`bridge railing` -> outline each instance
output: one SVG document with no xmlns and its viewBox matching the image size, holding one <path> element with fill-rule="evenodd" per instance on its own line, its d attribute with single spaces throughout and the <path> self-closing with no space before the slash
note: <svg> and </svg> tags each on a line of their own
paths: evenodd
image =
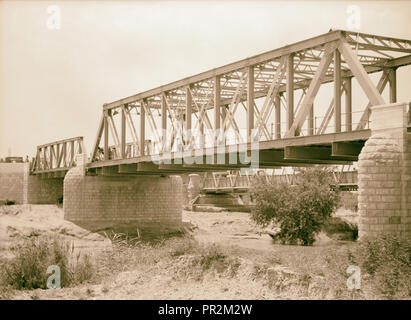
<svg viewBox="0 0 411 320">
<path fill-rule="evenodd" d="M 30 168 L 31 174 L 36 174 L 60 171 L 66 171 L 75 166 L 76 166 L 76 155 L 86 153 L 82 136 L 68 139 L 61 140 L 38 146 L 37 149 L 36 156 L 31 164 Z"/>
</svg>

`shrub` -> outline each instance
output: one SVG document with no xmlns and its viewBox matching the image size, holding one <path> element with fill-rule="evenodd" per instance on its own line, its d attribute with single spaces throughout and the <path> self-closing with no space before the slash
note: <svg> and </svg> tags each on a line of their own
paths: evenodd
<svg viewBox="0 0 411 320">
<path fill-rule="evenodd" d="M 230 276 L 234 276 L 237 272 L 240 266 L 240 261 L 235 257 L 229 256 L 221 246 L 214 244 L 199 246 L 198 247 L 193 257 L 192 266 L 198 266 L 203 273 L 209 270 L 216 270 L 219 274 L 227 271 Z"/>
<path fill-rule="evenodd" d="M 339 240 L 348 240 L 355 241 L 358 237 L 358 225 L 350 223 L 338 217 L 329 217 L 325 222 L 323 226 L 323 231 L 331 238 Z"/>
<path fill-rule="evenodd" d="M 352 293 L 363 298 L 370 298 L 409 299 L 411 296 L 411 239 L 407 239 L 394 235 L 381 235 L 381 236 L 365 239 L 348 247 L 342 247 L 341 250 L 334 250 L 328 254 L 325 258 L 327 274 L 327 284 L 331 286 L 342 295 L 347 294 L 346 281 L 348 275 L 346 270 L 349 265 L 354 265 L 360 267 L 361 273 L 361 290 Z"/>
<path fill-rule="evenodd" d="M 5 204 L 6 205 L 14 205 L 17 203 L 13 200 L 10 200 L 6 199 Z"/>
<path fill-rule="evenodd" d="M 362 271 L 368 273 L 372 278 L 376 288 L 379 293 L 389 298 L 396 297 L 411 297 L 411 239 L 402 238 L 396 235 L 381 235 L 381 236 L 364 240 L 360 245 L 357 252 L 354 254 L 358 263 Z"/>
<path fill-rule="evenodd" d="M 315 234 L 319 232 L 326 219 L 330 217 L 332 213 L 339 203 L 339 197 L 338 192 L 331 189 L 332 177 L 329 171 L 324 168 L 317 167 L 302 170 L 298 175 L 295 185 L 291 185 L 285 182 L 273 183 L 260 179 L 252 186 L 251 191 L 256 204 L 252 212 L 252 219 L 258 224 L 265 227 L 272 223 L 279 225 L 280 229 L 278 236 L 282 243 L 308 245 L 312 245 L 315 240 Z"/>
<path fill-rule="evenodd" d="M 28 240 L 21 244 L 12 248 L 16 255 L 5 265 L 3 275 L 3 281 L 5 285 L 9 285 L 16 289 L 35 289 L 39 288 L 43 289 L 47 289 L 47 280 L 50 274 L 47 274 L 47 268 L 52 265 L 57 265 L 60 269 L 61 283 L 61 287 L 66 287 L 72 284 L 80 283 L 91 278 L 93 271 L 89 256 L 74 255 L 74 247 L 63 241 L 59 238 L 36 238 Z"/>
</svg>

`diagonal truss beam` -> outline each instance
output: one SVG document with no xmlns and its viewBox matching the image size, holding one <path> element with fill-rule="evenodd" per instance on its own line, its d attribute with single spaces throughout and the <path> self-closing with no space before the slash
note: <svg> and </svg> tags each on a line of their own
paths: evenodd
<svg viewBox="0 0 411 320">
<path fill-rule="evenodd" d="M 274 103 L 276 97 L 279 91 L 279 89 L 285 74 L 285 69 L 287 58 L 287 56 L 283 56 L 280 60 L 279 66 L 278 66 L 272 82 L 270 86 L 262 107 L 258 117 L 255 124 L 258 131 L 259 136 L 261 135 L 261 131 L 266 123 L 268 115 L 269 115 L 269 111 Z"/>
<path fill-rule="evenodd" d="M 364 129 L 369 119 L 370 113 L 371 112 L 370 107 L 372 106 L 371 102 L 369 102 L 366 107 L 363 113 L 357 126 L 356 130 L 359 130 Z M 384 70 L 382 75 L 381 76 L 377 85 L 377 89 L 380 94 L 382 94 L 382 93 L 385 88 L 387 83 L 388 83 L 390 71 L 386 70 Z"/>
<path fill-rule="evenodd" d="M 359 61 L 356 56 L 356 55 L 349 44 L 346 39 L 342 38 L 339 44 L 338 49 L 340 51 L 349 67 L 363 90 L 367 96 L 372 106 L 373 105 L 380 105 L 385 104 L 384 100 L 379 92 L 372 82 L 363 66 Z"/>
<path fill-rule="evenodd" d="M 333 53 L 337 48 L 339 44 L 339 41 L 332 41 L 334 42 L 327 43 L 324 48 L 324 53 L 319 65 L 313 78 L 309 86 L 301 107 L 300 107 L 292 125 L 285 135 L 287 137 L 291 137 L 300 131 L 301 127 L 306 119 L 312 105 L 315 97 L 319 89 L 321 83 L 327 71 L 331 61 L 333 57 Z"/>
</svg>

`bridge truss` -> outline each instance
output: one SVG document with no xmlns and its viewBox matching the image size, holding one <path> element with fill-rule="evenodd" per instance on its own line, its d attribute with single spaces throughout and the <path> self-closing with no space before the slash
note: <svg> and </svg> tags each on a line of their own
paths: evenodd
<svg viewBox="0 0 411 320">
<path fill-rule="evenodd" d="M 92 172 L 99 174 L 137 173 L 170 173 L 184 171 L 227 169 L 243 166 L 229 164 L 227 160 L 217 165 L 214 160 L 197 165 L 185 161 L 199 149 L 214 156 L 217 146 L 221 146 L 220 136 L 224 136 L 222 153 L 228 158 L 230 145 L 243 146 L 246 153 L 253 149 L 252 141 L 258 141 L 259 165 L 269 167 L 318 163 L 341 164 L 355 161 L 364 143 L 370 135 L 368 128 L 370 107 L 396 101 L 397 90 L 396 69 L 411 64 L 411 40 L 406 40 L 340 30 L 335 30 L 322 35 L 248 58 L 103 105 L 102 113 L 88 168 Z M 319 113 L 326 108 L 317 105 L 315 100 L 321 87 L 332 86 L 333 95 L 324 113 Z M 363 90 L 368 102 L 359 112 L 353 112 L 353 88 L 354 84 Z M 170 162 L 152 163 L 153 155 L 161 155 Z M 371 73 L 380 73 L 380 78 L 376 86 L 370 77 Z M 389 101 L 384 101 L 382 93 L 389 84 Z M 237 157 L 241 157 L 241 152 L 237 152 Z"/>
</svg>

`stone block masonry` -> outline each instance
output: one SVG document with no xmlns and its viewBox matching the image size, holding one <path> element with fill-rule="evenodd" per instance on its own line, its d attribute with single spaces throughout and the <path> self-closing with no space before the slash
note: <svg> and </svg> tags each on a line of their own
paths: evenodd
<svg viewBox="0 0 411 320">
<path fill-rule="evenodd" d="M 42 178 L 35 176 L 28 175 L 27 180 L 27 203 L 32 204 L 57 204 L 63 195 L 63 178 Z"/>
<path fill-rule="evenodd" d="M 28 203 L 33 204 L 56 204 L 63 194 L 63 178 L 51 179 L 43 179 L 37 176 L 29 175 L 29 163 L 0 163 L 0 200 L 10 200 L 14 201 L 18 204 L 24 204 Z"/>
<path fill-rule="evenodd" d="M 0 200 L 10 200 L 14 201 L 19 204 L 24 203 L 24 192 L 23 194 L 25 176 L 24 175 L 25 163 L 0 163 Z"/>
<path fill-rule="evenodd" d="M 411 134 L 407 131 L 408 123 L 407 103 L 398 103 L 394 104 L 372 107 L 371 124 L 372 135 L 365 144 L 359 156 L 358 167 L 358 185 L 359 189 L 358 204 L 360 218 L 359 231 L 360 239 L 369 236 L 374 236 L 384 233 L 397 234 L 406 237 L 411 237 Z"/>
<path fill-rule="evenodd" d="M 92 231 L 114 230 L 116 232 L 124 232 L 130 234 L 140 233 L 143 237 L 165 233 L 174 232 L 181 229 L 182 223 L 182 208 L 183 204 L 182 179 L 178 176 L 161 177 L 157 176 L 88 176 L 84 174 L 84 169 L 80 166 L 71 169 L 66 175 L 64 182 L 64 201 L 63 206 L 65 219 L 73 222 L 82 227 Z"/>
</svg>

